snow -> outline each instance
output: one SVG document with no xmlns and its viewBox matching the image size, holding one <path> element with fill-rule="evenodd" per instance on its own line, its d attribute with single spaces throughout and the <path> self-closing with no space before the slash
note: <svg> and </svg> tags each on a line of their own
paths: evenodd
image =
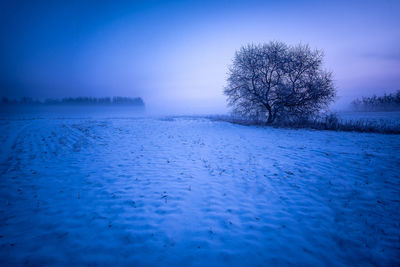
<svg viewBox="0 0 400 267">
<path fill-rule="evenodd" d="M 0 265 L 4 266 L 13 264 L 42 265 L 72 264 L 95 265 L 215 266 L 322 265 L 394 266 L 400 264 L 400 178 L 398 170 L 400 166 L 400 138 L 396 135 L 367 134 L 241 126 L 199 117 L 143 117 L 121 116 L 63 116 L 46 114 L 3 117 L 0 121 L 1 162 L 0 193 Z"/>
</svg>

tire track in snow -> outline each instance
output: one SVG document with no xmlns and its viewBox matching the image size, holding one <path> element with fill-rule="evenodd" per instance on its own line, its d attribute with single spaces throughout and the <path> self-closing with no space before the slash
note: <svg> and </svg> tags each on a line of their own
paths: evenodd
<svg viewBox="0 0 400 267">
<path fill-rule="evenodd" d="M 18 165 L 18 160 L 16 160 L 18 156 L 18 152 L 23 152 L 19 148 L 27 134 L 27 129 L 32 126 L 33 122 L 29 121 L 29 122 L 25 124 L 17 130 L 10 130 L 10 134 L 7 137 L 2 145 L 2 154 L 0 159 L 1 165 L 1 174 L 3 175 L 7 172 L 12 168 L 17 168 Z M 23 120 L 24 123 L 27 120 Z M 17 121 L 20 123 L 22 121 Z M 17 161 L 17 163 L 15 162 L 13 161 Z"/>
</svg>

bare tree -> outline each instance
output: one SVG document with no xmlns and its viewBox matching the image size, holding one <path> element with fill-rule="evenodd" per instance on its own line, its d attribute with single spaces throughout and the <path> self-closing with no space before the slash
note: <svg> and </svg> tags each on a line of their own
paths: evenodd
<svg viewBox="0 0 400 267">
<path fill-rule="evenodd" d="M 236 114 L 265 120 L 269 123 L 279 120 L 310 116 L 328 105 L 334 99 L 335 93 L 331 73 L 322 69 L 323 53 L 319 50 L 311 50 L 308 45 L 289 46 L 281 42 L 272 42 L 262 45 L 247 45 L 236 52 L 233 63 L 229 69 L 227 83 L 224 93 L 228 96 L 228 102 Z"/>
</svg>

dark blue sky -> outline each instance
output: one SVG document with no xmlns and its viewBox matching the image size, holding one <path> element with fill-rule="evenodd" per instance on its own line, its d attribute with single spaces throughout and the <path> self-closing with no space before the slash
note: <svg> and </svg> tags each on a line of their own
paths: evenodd
<svg viewBox="0 0 400 267">
<path fill-rule="evenodd" d="M 325 51 L 326 57 L 325 66 L 334 72 L 339 97 L 338 103 L 344 103 L 356 96 L 393 91 L 400 88 L 400 1 L 366 1 L 174 1 L 0 1 L 0 77 L 1 95 L 13 97 L 28 96 L 39 97 L 90 96 L 143 96 L 150 106 L 166 109 L 225 112 L 225 98 L 222 94 L 228 66 L 236 49 L 245 44 L 278 40 L 293 44 L 302 42 Z"/>
</svg>

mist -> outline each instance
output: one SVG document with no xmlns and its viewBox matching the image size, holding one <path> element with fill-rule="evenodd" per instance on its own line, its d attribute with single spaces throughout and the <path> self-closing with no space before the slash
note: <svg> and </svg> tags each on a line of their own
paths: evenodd
<svg viewBox="0 0 400 267">
<path fill-rule="evenodd" d="M 56 98 L 86 96 L 93 97 L 110 97 L 115 96 L 142 97 L 150 114 L 219 114 L 229 112 L 223 91 L 226 81 L 226 74 L 235 52 L 243 45 L 278 40 L 289 44 L 306 43 L 325 52 L 325 67 L 334 73 L 337 97 L 332 109 L 345 108 L 354 98 L 366 95 L 389 93 L 400 88 L 400 52 L 397 45 L 400 41 L 400 23 L 397 16 L 400 12 L 400 4 L 396 1 L 337 1 L 333 2 L 317 1 L 287 1 L 280 3 L 269 1 L 193 1 L 189 3 L 184 1 L 118 1 L 111 3 L 107 1 L 34 1 L 3 1 L 0 5 L 0 80 L 1 96 L 12 97 Z"/>
<path fill-rule="evenodd" d="M 0 266 L 317 266 L 400 266 L 400 152 L 400 0 L 317 1 L 227 0 L 139 0 L 0 0 Z"/>
</svg>

